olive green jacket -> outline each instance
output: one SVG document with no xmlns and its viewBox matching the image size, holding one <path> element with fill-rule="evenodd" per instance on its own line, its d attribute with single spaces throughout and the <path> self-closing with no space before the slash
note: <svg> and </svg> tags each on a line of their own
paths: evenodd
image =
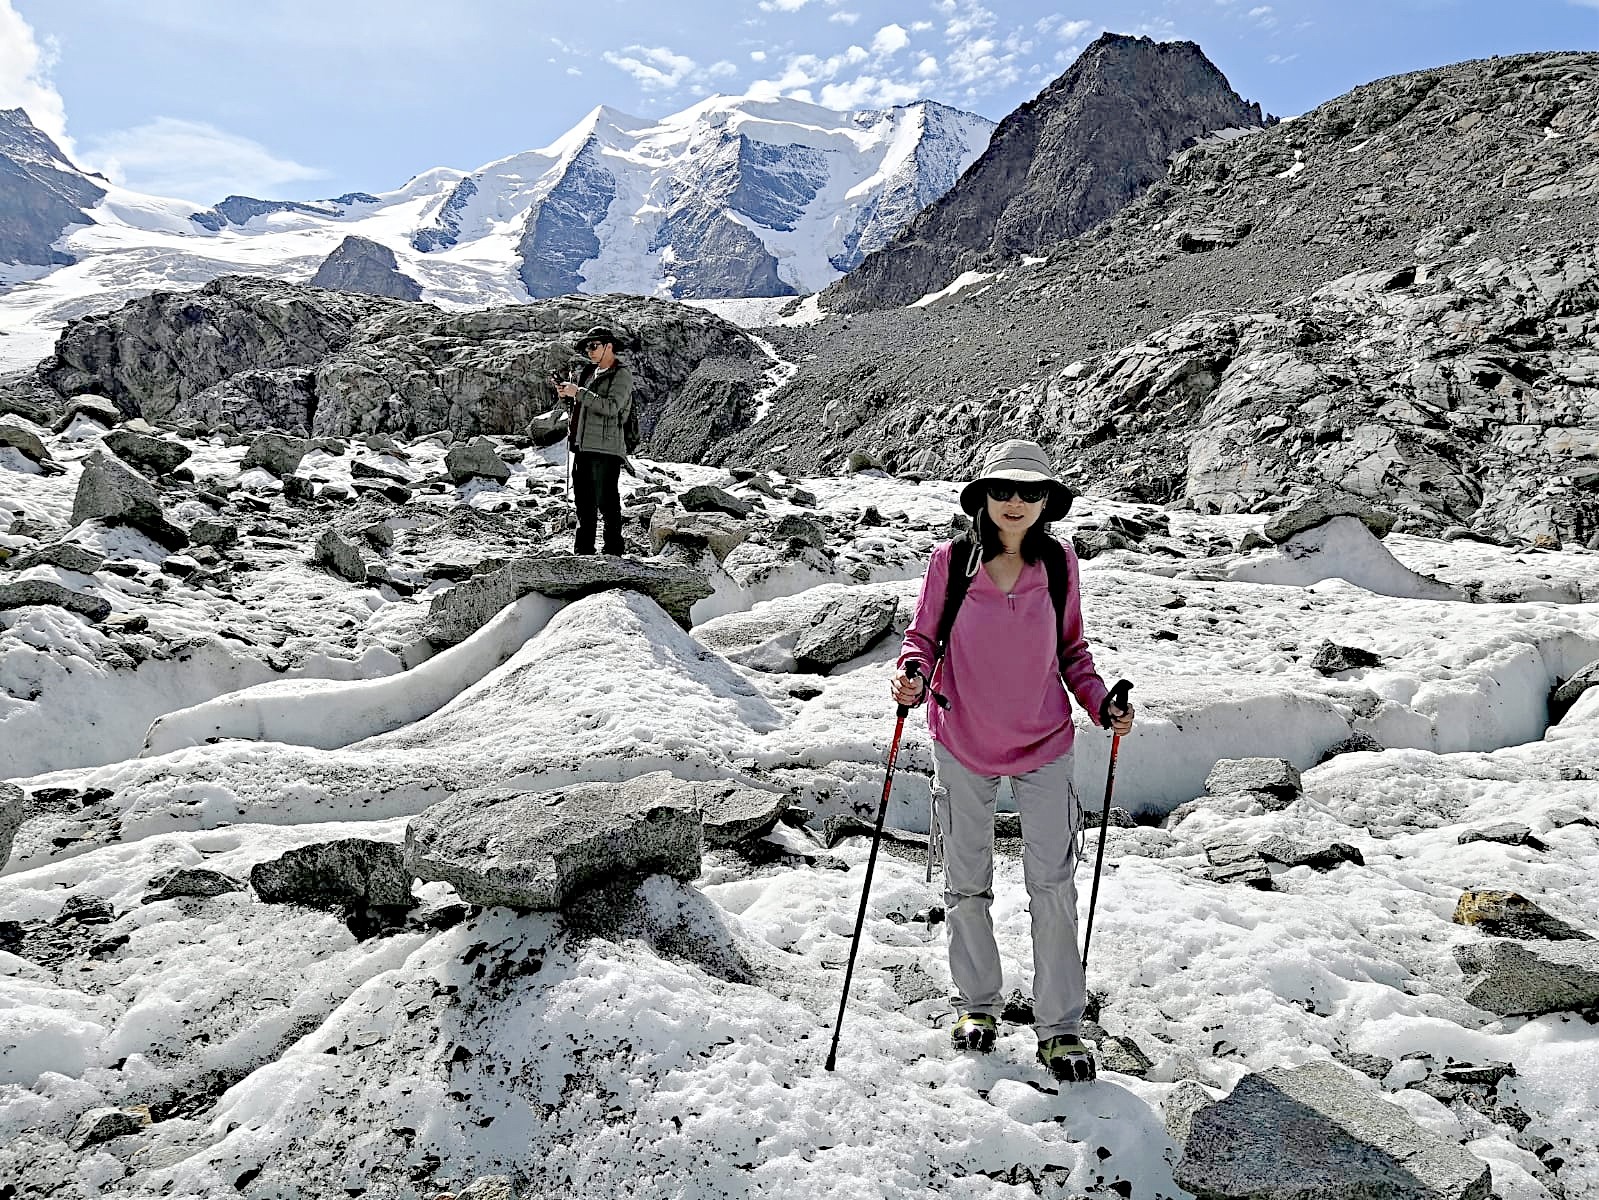
<svg viewBox="0 0 1599 1200">
<path fill-rule="evenodd" d="M 630 369 L 618 360 L 610 370 L 595 371 L 585 367 L 575 402 L 570 437 L 571 446 L 576 450 L 609 454 L 626 459 L 627 454 L 623 426 L 632 403 L 632 379 Z"/>
</svg>

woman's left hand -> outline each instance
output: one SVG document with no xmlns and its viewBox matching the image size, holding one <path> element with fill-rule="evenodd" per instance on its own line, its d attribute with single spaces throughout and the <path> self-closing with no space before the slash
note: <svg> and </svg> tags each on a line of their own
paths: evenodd
<svg viewBox="0 0 1599 1200">
<path fill-rule="evenodd" d="M 1135 710 L 1130 703 L 1124 708 L 1117 706 L 1109 695 L 1102 704 L 1100 715 L 1103 725 L 1111 730 L 1116 736 L 1125 736 L 1132 728 Z"/>
</svg>

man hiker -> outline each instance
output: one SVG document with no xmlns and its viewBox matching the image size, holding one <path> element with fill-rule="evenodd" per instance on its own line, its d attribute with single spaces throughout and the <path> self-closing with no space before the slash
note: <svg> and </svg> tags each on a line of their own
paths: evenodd
<svg viewBox="0 0 1599 1200">
<path fill-rule="evenodd" d="M 614 336 L 607 327 L 590 327 L 578 344 L 578 351 L 588 360 L 576 382 L 566 381 L 556 384 L 558 396 L 572 404 L 569 419 L 568 444 L 572 459 L 577 528 L 574 547 L 576 554 L 594 554 L 597 523 L 603 519 L 602 553 L 609 555 L 625 554 L 618 478 L 626 463 L 627 448 L 624 430 L 632 405 L 632 378 L 630 370 L 617 356 Z"/>
</svg>

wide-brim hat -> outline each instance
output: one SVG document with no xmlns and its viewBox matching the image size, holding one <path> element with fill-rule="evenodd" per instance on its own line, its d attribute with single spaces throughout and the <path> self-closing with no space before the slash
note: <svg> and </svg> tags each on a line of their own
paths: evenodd
<svg viewBox="0 0 1599 1200">
<path fill-rule="evenodd" d="M 979 475 L 962 488 L 959 498 L 961 508 L 974 519 L 986 503 L 986 483 L 991 480 L 1004 480 L 1019 483 L 1042 483 L 1050 485 L 1040 520 L 1048 523 L 1062 518 L 1068 513 L 1075 494 L 1059 480 L 1046 453 L 1037 443 L 1022 439 L 1011 439 L 999 444 L 989 451 Z"/>
<path fill-rule="evenodd" d="M 611 328 L 600 326 L 595 326 L 587 330 L 575 343 L 580 352 L 586 352 L 588 346 L 592 343 L 609 343 L 615 346 L 615 340 Z"/>
</svg>

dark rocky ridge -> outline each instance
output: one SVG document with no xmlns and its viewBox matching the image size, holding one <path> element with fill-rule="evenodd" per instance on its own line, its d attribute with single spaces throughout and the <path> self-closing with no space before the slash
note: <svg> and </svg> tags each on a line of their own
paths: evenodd
<svg viewBox="0 0 1599 1200">
<path fill-rule="evenodd" d="M 193 292 L 151 294 L 116 311 L 71 322 L 32 379 L 6 381 L 9 389 L 43 388 L 60 399 L 89 391 L 107 397 L 125 414 L 161 423 L 254 430 L 273 428 L 315 437 L 385 432 L 409 437 L 446 428 L 456 434 L 523 433 L 557 406 L 546 376 L 569 370 L 574 336 L 599 323 L 618 329 L 631 345 L 623 354 L 633 371 L 642 430 L 649 432 L 668 403 L 694 410 L 745 405 L 760 383 L 759 372 L 740 367 L 758 353 L 745 333 L 708 312 L 659 300 L 622 296 L 573 296 L 528 305 L 449 313 L 427 305 L 250 277 L 224 276 Z M 546 417 L 539 428 L 555 438 L 563 425 Z M 686 457 L 704 451 L 678 440 Z"/>
<path fill-rule="evenodd" d="M 421 299 L 422 287 L 413 279 L 399 270 L 396 256 L 391 249 L 367 238 L 350 235 L 329 254 L 310 282 L 313 286 L 414 301 Z"/>
<path fill-rule="evenodd" d="M 1080 483 L 1162 501 L 1187 492 L 1187 454 L 1235 352 L 1212 354 L 1177 327 L 1194 314 L 1213 310 L 1212 329 L 1250 314 L 1293 325 L 1321 347 L 1307 356 L 1330 360 L 1364 352 L 1397 294 L 1418 344 L 1389 343 L 1332 387 L 1329 431 L 1390 422 L 1414 431 L 1468 483 L 1466 505 L 1452 502 L 1409 514 L 1416 525 L 1473 524 L 1474 487 L 1568 511 L 1550 518 L 1559 537 L 1587 539 L 1593 527 L 1591 460 L 1576 452 L 1527 459 L 1494 440 L 1533 413 L 1535 442 L 1599 428 L 1587 359 L 1596 345 L 1591 269 L 1599 139 L 1599 54 L 1558 52 L 1464 63 L 1367 84 L 1290 122 L 1222 144 L 1204 141 L 1176 157 L 1170 176 L 1089 234 L 1048 248 L 1048 264 L 1010 269 L 990 283 L 930 309 L 890 309 L 768 334 L 800 368 L 760 425 L 717 446 L 718 461 L 756 461 L 798 473 L 841 469 L 850 451 L 869 451 L 890 468 L 960 476 L 975 446 L 1015 432 L 1039 437 Z M 1077 380 L 1105 381 L 1118 358 L 1187 394 L 1170 410 L 1131 394 L 1110 426 L 1068 429 L 1091 398 Z M 1452 431 L 1383 407 L 1393 402 L 1437 404 L 1463 390 L 1470 420 Z M 1329 328 L 1309 294 L 1344 276 L 1381 269 L 1382 279 L 1343 287 Z M 1272 471 L 1271 487 L 1326 481 L 1310 455 L 1292 455 Z M 1576 494 L 1550 500 L 1540 479 L 1553 461 Z M 1468 341 L 1473 352 L 1498 361 L 1451 377 Z M 1522 486 L 1485 485 L 1481 478 L 1501 468 L 1521 473 Z M 1252 489 L 1229 487 L 1214 499 L 1249 504 Z M 1293 433 L 1316 422 L 1296 410 L 1287 416 Z M 1490 510 L 1487 528 L 1507 528 Z"/>
<path fill-rule="evenodd" d="M 1168 155 L 1208 130 L 1262 125 L 1261 109 L 1241 99 L 1195 43 L 1156 41 L 1107 33 L 1095 41 L 1060 78 L 1000 123 L 986 152 L 968 169 L 953 189 L 924 210 L 896 238 L 823 294 L 826 308 L 849 312 L 902 304 L 943 287 L 964 270 L 988 267 L 1081 233 L 1105 219 L 1165 174 Z"/>
<path fill-rule="evenodd" d="M 93 207 L 106 192 L 66 159 L 53 140 L 34 126 L 23 109 L 0 110 L 0 262 L 47 266 L 71 264 L 72 256 L 51 247 L 68 225 L 94 223 L 85 210 Z"/>
</svg>

